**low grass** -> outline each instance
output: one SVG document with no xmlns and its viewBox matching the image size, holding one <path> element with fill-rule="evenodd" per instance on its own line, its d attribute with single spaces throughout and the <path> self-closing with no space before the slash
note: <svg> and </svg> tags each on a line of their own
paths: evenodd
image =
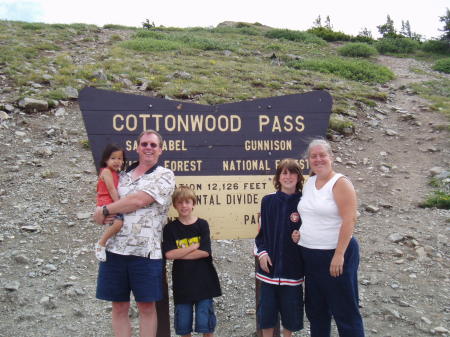
<svg viewBox="0 0 450 337">
<path fill-rule="evenodd" d="M 450 119 L 450 79 L 444 78 L 435 80 L 410 84 L 410 88 L 416 93 L 428 100 L 432 102 L 432 110 L 440 111 L 446 115 Z"/>
<path fill-rule="evenodd" d="M 175 41 L 162 40 L 151 38 L 137 38 L 135 39 L 121 42 L 119 44 L 121 47 L 129 49 L 140 52 L 148 52 L 163 51 L 178 50 L 183 48 L 183 44 L 179 42 Z"/>
<path fill-rule="evenodd" d="M 58 45 L 52 42 L 48 41 L 44 41 L 35 45 L 35 48 L 40 51 L 56 51 L 61 50 L 61 47 Z"/>
<path fill-rule="evenodd" d="M 62 89 L 56 89 L 48 91 L 46 97 L 51 99 L 58 100 L 63 100 L 67 98 L 67 97 L 65 93 Z"/>
<path fill-rule="evenodd" d="M 121 43 L 122 47 L 142 52 L 155 51 L 180 50 L 196 49 L 203 50 L 236 50 L 236 45 L 231 40 L 221 39 L 199 36 L 191 32 L 187 33 L 174 32 L 170 33 L 152 30 L 140 30 L 135 34 L 134 39 Z"/>
<path fill-rule="evenodd" d="M 183 43 L 186 47 L 195 49 L 206 50 L 236 50 L 236 48 L 231 41 L 208 38 L 198 37 L 192 34 L 179 34 L 174 37 L 175 40 Z"/>
<path fill-rule="evenodd" d="M 386 67 L 375 64 L 365 60 L 350 60 L 334 57 L 328 58 L 303 60 L 290 62 L 290 66 L 296 69 L 305 69 L 329 74 L 333 74 L 339 77 L 351 80 L 370 83 L 384 83 L 394 78 L 394 73 Z"/>
<path fill-rule="evenodd" d="M 354 130 L 354 123 L 341 115 L 336 114 L 332 113 L 330 117 L 329 125 L 329 129 L 336 131 L 340 133 L 345 133 L 345 129 Z"/>
</svg>

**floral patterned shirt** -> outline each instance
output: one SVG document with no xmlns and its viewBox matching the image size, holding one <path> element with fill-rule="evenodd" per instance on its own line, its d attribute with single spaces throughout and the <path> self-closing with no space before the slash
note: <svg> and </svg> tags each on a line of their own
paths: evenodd
<svg viewBox="0 0 450 337">
<path fill-rule="evenodd" d="M 161 247 L 162 235 L 162 229 L 167 221 L 167 215 L 171 202 L 171 198 L 175 185 L 175 179 L 172 171 L 157 165 L 155 169 L 152 168 L 139 178 L 133 181 L 130 171 L 121 173 L 119 182 L 118 191 L 121 198 L 125 197 L 130 194 L 142 191 L 150 195 L 155 201 L 146 207 L 138 209 L 136 211 L 124 214 L 124 222 L 120 231 L 114 236 L 108 240 L 106 248 L 110 252 L 122 255 L 130 255 L 148 257 L 151 259 L 162 259 Z"/>
</svg>

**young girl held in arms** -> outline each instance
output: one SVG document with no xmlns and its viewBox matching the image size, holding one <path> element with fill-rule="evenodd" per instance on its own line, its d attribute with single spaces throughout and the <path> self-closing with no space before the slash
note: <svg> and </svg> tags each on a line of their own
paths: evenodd
<svg viewBox="0 0 450 337">
<path fill-rule="evenodd" d="M 124 169 L 125 163 L 125 154 L 123 149 L 113 144 L 108 144 L 104 150 L 100 162 L 100 172 L 97 187 L 97 206 L 105 206 L 120 199 L 117 190 L 119 179 L 119 172 Z M 97 259 L 102 262 L 106 261 L 106 253 L 105 248 L 107 240 L 119 232 L 123 224 L 123 214 L 117 214 L 112 224 L 106 228 L 100 239 L 95 246 L 95 254 Z"/>
</svg>

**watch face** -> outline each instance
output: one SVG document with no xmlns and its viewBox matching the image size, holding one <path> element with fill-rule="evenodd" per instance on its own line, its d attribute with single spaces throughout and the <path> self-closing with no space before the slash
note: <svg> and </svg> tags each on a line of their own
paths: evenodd
<svg viewBox="0 0 450 337">
<path fill-rule="evenodd" d="M 103 210 L 102 211 L 104 216 L 110 215 L 109 214 L 109 212 L 106 206 L 103 206 Z"/>
</svg>

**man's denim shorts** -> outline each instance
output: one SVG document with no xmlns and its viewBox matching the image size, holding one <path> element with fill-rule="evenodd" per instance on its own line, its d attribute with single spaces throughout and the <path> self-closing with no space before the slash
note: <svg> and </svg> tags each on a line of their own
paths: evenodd
<svg viewBox="0 0 450 337">
<path fill-rule="evenodd" d="M 196 302 L 185 304 L 176 304 L 175 307 L 174 323 L 175 327 L 175 331 L 177 335 L 186 335 L 192 333 L 193 315 L 193 308 L 195 305 L 195 332 L 200 333 L 213 333 L 216 326 L 216 317 L 214 311 L 213 299 L 204 299 Z"/>
<path fill-rule="evenodd" d="M 130 302 L 130 292 L 132 291 L 136 302 L 154 302 L 163 299 L 163 259 L 153 259 L 137 256 L 116 254 L 107 251 L 107 260 L 104 262 L 100 262 L 97 283 L 96 298 L 116 302 Z"/>
<path fill-rule="evenodd" d="M 257 312 L 260 329 L 265 329 L 274 328 L 277 323 L 278 313 L 280 313 L 282 326 L 286 329 L 292 331 L 298 331 L 303 329 L 304 303 L 303 302 L 303 290 L 302 285 L 294 286 L 286 286 L 272 285 L 261 281 L 260 298 Z"/>
</svg>

